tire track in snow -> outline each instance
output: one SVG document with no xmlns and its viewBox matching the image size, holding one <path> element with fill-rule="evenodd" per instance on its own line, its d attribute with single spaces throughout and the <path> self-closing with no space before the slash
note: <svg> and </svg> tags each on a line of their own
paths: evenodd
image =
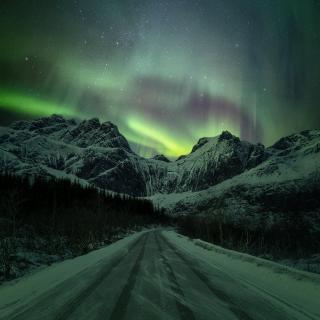
<svg viewBox="0 0 320 320">
<path fill-rule="evenodd" d="M 138 272 L 139 274 L 140 265 L 144 255 L 145 250 L 145 246 L 148 235 L 147 235 L 144 240 L 142 247 L 138 256 L 131 271 L 128 279 L 125 286 L 124 287 L 112 312 L 109 318 L 109 320 L 120 320 L 124 318 L 126 314 L 127 308 L 131 297 L 132 291 L 134 288 L 137 278 Z"/>
<path fill-rule="evenodd" d="M 211 283 L 210 279 L 205 275 L 199 271 L 199 270 L 192 266 L 193 262 L 180 253 L 166 238 L 161 235 L 161 239 L 174 254 L 180 258 L 185 265 L 201 280 L 210 291 L 214 295 L 229 305 L 230 310 L 238 319 L 243 320 L 255 320 L 250 317 L 247 313 L 240 309 L 238 305 L 233 301 L 231 297 L 224 292 L 218 288 L 214 287 Z"/>
<path fill-rule="evenodd" d="M 89 286 L 73 299 L 70 301 L 68 301 L 59 313 L 54 319 L 57 320 L 62 320 L 66 319 L 72 315 L 77 308 L 99 285 L 123 260 L 141 241 L 147 237 L 147 235 L 143 235 L 137 240 L 135 242 L 132 246 L 129 247 L 127 252 L 123 255 L 117 259 L 106 269 L 101 272 Z"/>
<path fill-rule="evenodd" d="M 248 281 L 249 280 L 241 279 L 239 280 L 241 281 L 250 287 L 252 287 L 259 292 L 262 292 L 276 301 L 277 303 L 282 304 L 288 307 L 298 314 L 299 314 L 305 318 L 312 320 L 319 320 L 320 318 L 316 315 L 305 311 L 290 303 L 289 303 L 282 299 L 259 287 L 253 283 Z M 171 245 L 172 250 L 183 260 L 186 262 L 189 268 L 192 262 L 183 256 L 183 254 L 173 247 L 173 245 L 162 235 L 161 234 L 161 238 L 167 243 L 170 248 Z M 229 276 L 226 271 L 224 271 L 219 268 L 216 269 L 224 273 L 228 276 Z M 297 314 L 297 316 L 293 319 L 300 319 Z M 209 280 L 206 281 L 211 281 L 205 275 L 204 277 Z M 201 274 L 199 270 L 198 272 Z"/>
<path fill-rule="evenodd" d="M 180 298 L 175 300 L 178 311 L 181 319 L 186 320 L 195 320 L 195 317 L 193 311 L 187 306 L 185 296 L 178 282 L 174 272 L 166 257 L 163 254 L 163 249 L 158 239 L 157 233 L 154 233 L 159 252 L 163 262 L 164 263 L 167 274 L 170 281 L 172 291 Z"/>
</svg>

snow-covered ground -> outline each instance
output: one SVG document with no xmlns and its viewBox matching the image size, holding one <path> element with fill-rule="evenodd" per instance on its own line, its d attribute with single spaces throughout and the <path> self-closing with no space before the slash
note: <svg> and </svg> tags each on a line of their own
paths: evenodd
<svg viewBox="0 0 320 320">
<path fill-rule="evenodd" d="M 53 265 L 0 287 L 0 319 L 110 319 L 114 320 L 127 319 L 255 319 L 320 319 L 320 276 L 287 268 L 265 260 L 223 249 L 198 240 L 191 240 L 172 231 L 156 229 L 133 234 L 107 247 L 77 258 Z"/>
<path fill-rule="evenodd" d="M 0 239 L 0 257 L 2 254 L 2 262 L 0 259 L 0 285 L 4 282 L 21 277 L 26 274 L 31 272 L 35 269 L 44 267 L 67 259 L 71 259 L 84 253 L 71 247 L 66 238 L 58 236 L 47 239 L 37 236 L 25 229 L 20 230 L 26 234 L 21 234 L 15 237 L 8 237 L 4 239 Z M 142 228 L 136 227 L 136 230 L 118 230 L 115 234 L 111 235 L 103 241 L 90 243 L 86 248 L 86 253 L 90 251 L 96 250 L 125 237 L 134 232 L 141 231 Z M 5 261 L 9 261 L 10 269 L 9 275 L 5 276 L 4 273 Z"/>
<path fill-rule="evenodd" d="M 54 264 L 48 267 L 37 269 L 21 278 L 7 282 L 0 286 L 0 319 L 11 313 L 12 311 L 22 309 L 30 304 L 31 302 L 36 301 L 51 290 L 62 283 L 95 266 L 99 268 L 101 263 L 106 259 L 111 259 L 116 255 L 126 253 L 130 244 L 147 231 L 141 231 L 143 232 L 136 233 L 118 241 L 104 248 L 93 251 L 85 255 Z"/>
<path fill-rule="evenodd" d="M 192 240 L 173 232 L 165 232 L 165 236 L 180 250 L 199 263 L 210 272 L 210 268 L 215 269 L 237 282 L 241 283 L 259 296 L 265 296 L 266 302 L 270 299 L 274 305 L 280 308 L 287 309 L 288 313 L 292 315 L 292 319 L 305 319 L 320 319 L 320 275 L 310 273 L 283 266 L 277 263 L 245 254 L 219 247 L 200 240 Z M 264 319 L 274 319 L 271 317 L 267 317 Z"/>
</svg>

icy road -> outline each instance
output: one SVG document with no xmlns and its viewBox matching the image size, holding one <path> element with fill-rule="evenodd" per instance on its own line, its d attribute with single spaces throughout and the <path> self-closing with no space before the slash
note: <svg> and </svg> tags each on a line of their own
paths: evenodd
<svg viewBox="0 0 320 320">
<path fill-rule="evenodd" d="M 155 320 L 160 319 L 181 319 L 185 320 L 202 319 L 270 319 L 274 320 L 311 319 L 320 319 L 320 277 L 286 268 L 274 263 L 219 248 L 200 241 L 193 241 L 179 235 L 172 231 L 152 230 L 135 234 L 104 248 L 75 259 L 66 261 L 35 272 L 15 282 L 7 283 L 0 288 L 0 319 L 42 320 L 47 319 L 61 320 L 68 319 L 108 319 L 112 320 L 131 319 Z"/>
</svg>

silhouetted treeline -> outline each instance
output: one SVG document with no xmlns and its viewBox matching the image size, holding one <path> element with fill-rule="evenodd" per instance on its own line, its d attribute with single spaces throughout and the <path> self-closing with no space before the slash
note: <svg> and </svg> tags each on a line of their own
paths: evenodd
<svg viewBox="0 0 320 320">
<path fill-rule="evenodd" d="M 310 256 L 319 252 L 320 242 L 320 229 L 313 218 L 312 213 L 308 213 L 301 211 L 293 211 L 277 213 L 273 212 L 262 213 L 256 212 L 253 216 L 235 220 L 224 215 L 222 210 L 217 210 L 220 214 L 179 217 L 176 222 L 179 232 L 193 238 L 198 238 L 231 249 L 248 253 L 273 258 L 271 259 L 298 258 L 302 258 Z"/>
<path fill-rule="evenodd" d="M 72 255 L 82 254 L 92 249 L 100 243 L 107 243 L 126 231 L 154 224 L 166 223 L 166 218 L 160 211 L 155 209 L 150 201 L 131 198 L 126 196 L 107 194 L 92 187 L 84 187 L 80 184 L 69 182 L 71 180 L 57 179 L 33 178 L 31 182 L 30 178 L 7 175 L 0 175 L 0 240 L 24 238 L 29 239 L 45 239 L 48 253 L 54 254 L 59 253 L 59 245 L 72 252 Z M 6 244 L 2 241 L 2 261 L 7 253 Z M 38 247 L 35 242 L 32 247 Z"/>
</svg>

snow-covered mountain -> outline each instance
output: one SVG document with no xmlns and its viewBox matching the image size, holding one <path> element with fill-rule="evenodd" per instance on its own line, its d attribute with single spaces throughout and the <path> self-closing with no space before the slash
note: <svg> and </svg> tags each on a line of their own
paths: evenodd
<svg viewBox="0 0 320 320">
<path fill-rule="evenodd" d="M 219 210 L 223 210 L 225 216 L 234 222 L 238 219 L 246 219 L 256 227 L 260 223 L 273 223 L 272 219 L 281 219 L 282 214 L 289 215 L 298 212 L 304 212 L 307 223 L 315 226 L 320 224 L 320 130 L 305 131 L 283 138 L 270 147 L 265 149 L 262 161 L 258 165 L 216 185 L 210 187 L 204 190 L 193 192 L 172 193 L 167 195 L 157 194 L 151 197 L 154 203 L 165 208 L 174 214 L 219 214 Z M 254 220 L 264 218 L 263 222 L 258 222 Z"/>
<path fill-rule="evenodd" d="M 32 121 L 21 121 L 15 122 L 9 127 L 0 127 L 0 170 L 20 174 L 27 174 L 47 176 L 69 177 L 110 190 L 136 196 L 149 196 L 159 192 L 166 193 L 203 190 L 259 164 L 265 157 L 264 146 L 241 141 L 227 132 L 223 132 L 220 136 L 213 138 L 202 138 L 194 147 L 189 155 L 182 157 L 178 161 L 170 162 L 162 154 L 151 159 L 145 159 L 133 152 L 124 136 L 119 132 L 117 127 L 109 122 L 100 123 L 98 119 L 92 119 L 79 122 L 72 120 L 67 120 L 60 116 L 53 116 Z"/>
<path fill-rule="evenodd" d="M 115 125 L 109 122 L 100 123 L 98 119 L 93 119 L 81 121 L 69 120 L 57 115 L 30 121 L 16 121 L 9 127 L 0 127 L 0 170 L 17 174 L 26 174 L 46 176 L 66 177 L 85 183 L 89 183 L 98 187 L 135 196 L 150 196 L 158 205 L 170 207 L 173 212 L 187 212 L 214 207 L 214 199 L 223 197 L 227 199 L 230 206 L 235 197 L 255 197 L 259 198 L 259 194 L 277 194 L 276 189 L 292 191 L 295 187 L 299 191 L 301 185 L 305 186 L 310 179 L 313 181 L 319 177 L 320 161 L 320 130 L 306 131 L 281 139 L 271 147 L 267 148 L 260 144 L 255 145 L 239 139 L 228 132 L 223 132 L 220 136 L 200 139 L 189 154 L 174 161 L 169 161 L 162 155 L 147 159 L 137 155 Z"/>
<path fill-rule="evenodd" d="M 86 183 L 91 183 L 99 187 L 130 194 L 135 190 L 135 195 L 145 195 L 145 185 L 135 163 L 138 157 L 131 149 L 127 141 L 119 132 L 116 126 L 109 122 L 100 123 L 98 119 L 92 119 L 80 122 L 73 120 L 67 120 L 60 116 L 54 114 L 53 116 L 32 121 L 22 121 L 14 122 L 9 128 L 0 128 L 0 148 L 1 170 L 21 174 L 28 174 L 46 176 L 66 177 Z"/>
</svg>

